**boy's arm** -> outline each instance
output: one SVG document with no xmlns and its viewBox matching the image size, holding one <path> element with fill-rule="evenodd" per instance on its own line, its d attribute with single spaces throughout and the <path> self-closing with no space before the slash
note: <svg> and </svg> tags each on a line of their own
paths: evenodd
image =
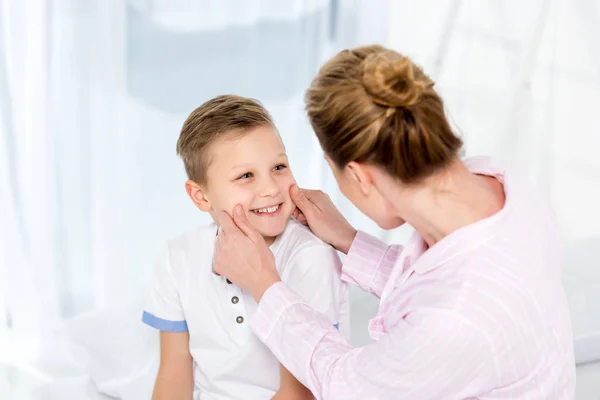
<svg viewBox="0 0 600 400">
<path fill-rule="evenodd" d="M 160 331 L 160 364 L 158 373 L 153 392 L 152 400 L 191 400 L 193 396 L 194 383 L 193 376 L 193 360 L 189 350 L 189 332 L 170 332 Z"/>
<path fill-rule="evenodd" d="M 272 399 L 273 400 L 313 400 L 314 397 L 309 389 L 308 389 L 301 383 L 282 365 L 280 365 L 280 388 Z"/>
<path fill-rule="evenodd" d="M 189 334 L 186 320 L 181 304 L 177 285 L 178 265 L 171 262 L 171 252 L 168 244 L 160 253 L 156 261 L 154 277 L 144 307 L 142 322 L 151 327 L 160 331 L 160 364 L 154 388 L 152 399 L 157 400 L 169 399 L 184 400 L 191 400 L 193 396 L 194 383 L 193 378 L 193 363 L 189 348 Z"/>
</svg>

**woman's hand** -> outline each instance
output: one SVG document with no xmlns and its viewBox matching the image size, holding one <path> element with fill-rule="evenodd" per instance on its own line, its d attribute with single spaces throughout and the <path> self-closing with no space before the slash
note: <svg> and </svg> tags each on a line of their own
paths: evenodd
<svg viewBox="0 0 600 400">
<path fill-rule="evenodd" d="M 330 199 L 328 195 L 319 190 L 300 189 L 294 184 L 290 189 L 290 195 L 297 208 L 293 215 L 300 222 L 309 226 L 313 233 L 322 240 L 328 243 L 341 252 L 347 254 L 354 239 L 357 232 L 342 215 Z"/>
<path fill-rule="evenodd" d="M 222 212 L 218 215 L 219 229 L 215 245 L 214 262 L 214 271 L 218 274 L 225 277 L 240 287 L 248 291 L 258 303 L 267 289 L 275 283 L 279 282 L 280 278 L 275 265 L 274 256 L 262 237 L 250 224 L 242 207 L 239 205 L 234 208 L 233 219 L 226 213 Z"/>
</svg>

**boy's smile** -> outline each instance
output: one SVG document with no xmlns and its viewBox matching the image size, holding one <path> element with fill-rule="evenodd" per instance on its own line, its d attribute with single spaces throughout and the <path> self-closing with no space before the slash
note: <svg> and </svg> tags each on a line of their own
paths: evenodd
<svg viewBox="0 0 600 400">
<path fill-rule="evenodd" d="M 250 210 L 259 216 L 264 217 L 270 217 L 275 216 L 280 214 L 282 204 L 284 203 L 280 203 L 275 205 L 263 207 L 263 208 L 256 209 Z"/>
</svg>

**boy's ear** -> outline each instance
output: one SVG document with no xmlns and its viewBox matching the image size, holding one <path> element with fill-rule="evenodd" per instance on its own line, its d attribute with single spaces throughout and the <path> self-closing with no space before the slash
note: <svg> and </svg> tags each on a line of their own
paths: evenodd
<svg viewBox="0 0 600 400">
<path fill-rule="evenodd" d="M 212 207 L 209 201 L 206 196 L 204 191 L 199 184 L 191 180 L 187 180 L 185 183 L 186 192 L 195 205 L 202 211 L 207 212 L 211 211 Z"/>
</svg>

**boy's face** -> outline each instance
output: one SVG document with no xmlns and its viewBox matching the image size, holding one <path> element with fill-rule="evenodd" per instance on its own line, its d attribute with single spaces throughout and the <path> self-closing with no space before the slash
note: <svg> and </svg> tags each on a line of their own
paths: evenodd
<svg viewBox="0 0 600 400">
<path fill-rule="evenodd" d="M 289 187 L 296 182 L 289 166 L 287 156 L 279 135 L 271 125 L 255 128 L 236 137 L 221 139 L 211 144 L 209 149 L 210 161 L 206 173 L 206 184 L 198 186 L 198 193 L 188 192 L 196 204 L 201 210 L 210 212 L 214 220 L 217 212 L 225 211 L 231 215 L 235 206 L 239 203 L 243 208 L 251 225 L 271 243 L 274 237 L 282 233 L 295 207 L 289 196 Z"/>
</svg>

